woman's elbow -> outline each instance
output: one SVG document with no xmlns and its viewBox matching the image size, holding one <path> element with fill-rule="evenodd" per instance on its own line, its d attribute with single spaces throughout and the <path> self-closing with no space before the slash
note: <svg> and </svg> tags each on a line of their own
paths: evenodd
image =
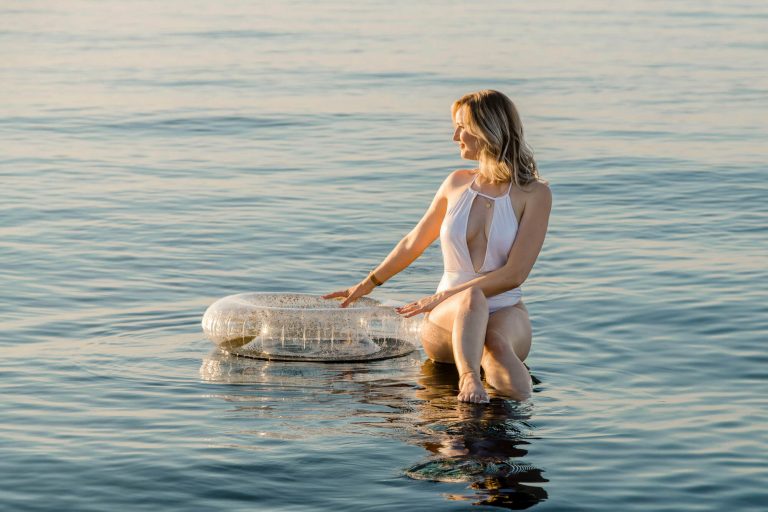
<svg viewBox="0 0 768 512">
<path fill-rule="evenodd" d="M 511 269 L 505 274 L 506 279 L 506 283 L 509 289 L 514 289 L 519 287 L 524 283 L 528 276 L 529 272 L 521 269 Z"/>
</svg>

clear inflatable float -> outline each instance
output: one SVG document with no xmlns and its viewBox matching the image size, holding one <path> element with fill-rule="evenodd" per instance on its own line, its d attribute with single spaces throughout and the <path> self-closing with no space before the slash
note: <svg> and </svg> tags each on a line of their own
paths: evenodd
<svg viewBox="0 0 768 512">
<path fill-rule="evenodd" d="M 371 361 L 403 356 L 412 352 L 418 343 L 420 322 L 414 318 L 406 319 L 397 314 L 392 306 L 386 306 L 374 299 L 363 297 L 347 308 L 339 308 L 339 301 L 314 295 L 293 293 L 243 293 L 225 297 L 212 304 L 206 311 L 202 320 L 203 330 L 207 337 L 223 350 L 234 355 L 268 360 L 334 362 Z"/>
</svg>

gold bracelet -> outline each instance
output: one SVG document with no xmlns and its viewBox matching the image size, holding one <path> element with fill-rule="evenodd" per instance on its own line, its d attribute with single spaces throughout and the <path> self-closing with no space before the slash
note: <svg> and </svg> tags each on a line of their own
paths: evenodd
<svg viewBox="0 0 768 512">
<path fill-rule="evenodd" d="M 368 276 L 376 287 L 380 286 L 384 283 L 383 282 L 377 279 L 372 270 Z"/>
</svg>

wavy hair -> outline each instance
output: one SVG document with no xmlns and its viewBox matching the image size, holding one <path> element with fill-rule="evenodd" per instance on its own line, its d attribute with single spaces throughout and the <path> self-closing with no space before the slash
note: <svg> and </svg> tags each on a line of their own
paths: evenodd
<svg viewBox="0 0 768 512">
<path fill-rule="evenodd" d="M 541 181 L 532 150 L 524 139 L 522 122 L 514 103 L 503 93 L 493 90 L 482 90 L 464 95 L 452 104 L 451 111 L 454 120 L 458 110 L 465 107 L 465 123 L 469 132 L 480 140 L 479 158 L 480 172 L 490 183 L 511 182 L 518 186 L 524 186 L 536 181 Z"/>
</svg>

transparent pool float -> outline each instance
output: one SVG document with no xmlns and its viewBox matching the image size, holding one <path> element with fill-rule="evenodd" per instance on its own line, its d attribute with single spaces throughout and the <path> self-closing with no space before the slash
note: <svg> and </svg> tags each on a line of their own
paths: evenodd
<svg viewBox="0 0 768 512">
<path fill-rule="evenodd" d="M 236 355 L 268 360 L 333 362 L 370 361 L 403 356 L 413 351 L 419 342 L 419 320 L 402 318 L 391 308 L 374 299 L 363 297 L 347 308 L 339 308 L 340 301 L 309 294 L 289 293 L 243 293 L 225 297 L 212 304 L 206 311 L 202 320 L 202 327 L 207 337 L 225 351 Z"/>
</svg>

